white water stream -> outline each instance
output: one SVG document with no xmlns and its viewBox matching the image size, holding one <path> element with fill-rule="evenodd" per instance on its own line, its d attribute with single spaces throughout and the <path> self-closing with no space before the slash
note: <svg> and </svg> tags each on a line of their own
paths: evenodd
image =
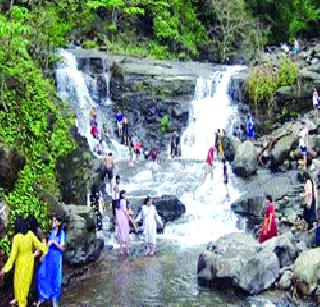
<svg viewBox="0 0 320 307">
<path fill-rule="evenodd" d="M 207 79 L 199 77 L 195 90 L 194 98 L 190 106 L 190 112 L 189 125 L 181 137 L 182 160 L 187 159 L 185 163 L 168 159 L 166 167 L 161 166 L 151 163 L 147 163 L 142 171 L 138 171 L 135 176 L 132 176 L 124 186 L 129 196 L 147 196 L 139 194 L 141 190 L 153 196 L 159 196 L 165 194 L 177 195 L 186 206 L 186 214 L 179 220 L 166 226 L 165 232 L 161 237 L 165 240 L 172 240 L 182 245 L 196 245 L 206 243 L 232 231 L 236 231 L 236 218 L 230 209 L 230 203 L 238 197 L 239 193 L 233 185 L 231 171 L 229 171 L 230 182 L 227 189 L 223 182 L 223 169 L 220 162 L 215 162 L 212 180 L 209 175 L 204 181 L 205 162 L 208 149 L 215 141 L 215 133 L 217 129 L 230 129 L 230 118 L 235 111 L 231 105 L 228 93 L 228 86 L 232 75 L 242 68 L 233 66 L 217 72 Z M 57 79 L 58 91 L 60 98 L 69 102 L 76 114 L 80 133 L 88 138 L 91 151 L 95 145 L 95 141 L 90 134 L 89 113 L 93 106 L 98 107 L 98 123 L 101 127 L 99 118 L 107 115 L 99 112 L 99 105 L 95 102 L 97 98 L 97 82 L 79 70 L 76 59 L 71 53 L 62 49 L 59 54 L 65 61 L 57 67 Z M 112 150 L 117 159 L 127 157 L 127 148 L 119 144 L 117 140 L 112 140 Z M 110 93 L 107 89 L 105 105 L 110 104 Z M 108 112 L 108 117 L 112 116 L 112 112 Z M 107 73 L 105 77 L 109 81 Z"/>
</svg>

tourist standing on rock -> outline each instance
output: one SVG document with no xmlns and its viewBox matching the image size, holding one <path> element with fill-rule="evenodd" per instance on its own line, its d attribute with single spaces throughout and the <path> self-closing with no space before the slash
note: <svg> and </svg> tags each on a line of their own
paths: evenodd
<svg viewBox="0 0 320 307">
<path fill-rule="evenodd" d="M 113 182 L 112 183 L 112 207 L 113 219 L 115 222 L 116 212 L 116 208 L 119 207 L 120 207 L 120 175 L 116 175 L 115 181 Z"/>
<path fill-rule="evenodd" d="M 181 157 L 181 146 L 180 135 L 177 135 L 176 139 L 176 143 L 175 156 L 177 157 Z"/>
<path fill-rule="evenodd" d="M 93 138 L 97 139 L 98 137 L 98 125 L 96 121 L 92 124 L 94 125 L 91 127 L 91 133 L 93 137 Z"/>
<path fill-rule="evenodd" d="M 142 147 L 143 149 L 142 141 L 141 143 L 140 139 L 138 139 L 134 146 L 134 151 L 136 155 L 136 160 L 139 160 L 140 155 L 141 151 Z"/>
<path fill-rule="evenodd" d="M 151 158 L 153 162 L 157 162 L 157 159 L 158 153 L 157 149 L 153 149 L 151 153 Z"/>
<path fill-rule="evenodd" d="M 252 116 L 249 116 L 247 123 L 247 132 L 248 138 L 249 140 L 253 140 L 254 136 L 254 121 Z"/>
<path fill-rule="evenodd" d="M 299 52 L 300 46 L 299 42 L 295 37 L 294 42 L 294 55 L 297 56 Z"/>
<path fill-rule="evenodd" d="M 103 141 L 104 140 L 100 139 L 95 149 L 96 153 L 97 151 L 98 156 L 104 155 L 103 154 L 104 150 Z"/>
<path fill-rule="evenodd" d="M 127 147 L 129 144 L 129 124 L 128 117 L 126 116 L 124 116 L 123 123 L 123 131 L 124 139 L 124 143 Z"/>
<path fill-rule="evenodd" d="M 313 106 L 314 112 L 317 116 L 318 113 L 319 101 L 319 96 L 316 88 L 314 88 L 313 91 Z"/>
<path fill-rule="evenodd" d="M 308 129 L 304 122 L 302 122 L 299 135 L 299 143 L 300 151 L 302 155 L 304 163 L 304 170 L 308 169 L 307 168 L 307 162 L 308 144 Z"/>
<path fill-rule="evenodd" d="M 152 202 L 152 200 L 150 196 L 148 196 L 145 200 L 141 210 L 138 216 L 135 221 L 138 222 L 142 219 L 143 221 L 143 231 L 144 239 L 146 250 L 146 255 L 148 255 L 153 256 L 155 251 L 156 244 L 157 228 L 157 222 L 163 228 L 163 224 L 161 219 L 157 212 L 157 211 L 155 207 Z"/>
<path fill-rule="evenodd" d="M 316 213 L 317 208 L 318 198 L 317 185 L 311 177 L 309 173 L 305 171 L 303 175 L 304 179 L 304 193 L 300 196 L 304 197 L 304 220 L 306 221 L 308 226 L 307 229 L 310 230 L 313 228 L 313 223 L 317 221 L 317 211 Z"/>
<path fill-rule="evenodd" d="M 33 232 L 28 230 L 28 225 L 26 220 L 22 217 L 17 217 L 15 221 L 15 234 L 9 259 L 7 261 L 6 265 L 1 269 L 0 275 L 3 275 L 11 270 L 13 266 L 15 267 L 14 272 L 14 298 L 13 304 L 18 304 L 18 306 L 26 307 L 28 305 L 27 300 L 33 275 L 34 265 L 34 250 L 39 250 L 46 254 L 48 250 L 46 245 L 40 242 Z"/>
<path fill-rule="evenodd" d="M 90 126 L 92 126 L 94 122 L 96 122 L 97 115 L 97 111 L 96 107 L 93 107 L 90 112 L 89 115 Z"/>
<path fill-rule="evenodd" d="M 226 161 L 223 157 L 222 161 L 223 165 L 223 170 L 224 184 L 227 185 L 228 183 L 228 175 Z"/>
<path fill-rule="evenodd" d="M 176 153 L 176 149 L 177 143 L 176 144 L 177 137 L 177 133 L 175 130 L 171 136 L 171 157 L 174 158 Z"/>
<path fill-rule="evenodd" d="M 58 306 L 58 301 L 60 300 L 61 294 L 62 274 L 63 268 L 62 263 L 63 253 L 65 249 L 66 241 L 66 235 L 62 224 L 63 222 L 61 217 L 54 215 L 52 219 L 52 230 L 49 236 L 48 241 L 48 245 L 49 249 L 48 253 L 45 257 L 39 268 L 37 276 L 38 288 L 38 293 L 39 299 L 38 306 L 45 301 L 52 301 L 53 307 Z"/>
<path fill-rule="evenodd" d="M 211 174 L 211 181 L 213 178 L 213 168 L 214 152 L 213 147 L 210 147 L 207 154 L 206 165 L 206 171 L 204 180 L 206 179 L 208 174 Z"/>
<path fill-rule="evenodd" d="M 127 209 L 127 206 L 125 196 L 125 190 L 121 190 L 120 193 L 120 199 L 119 206 L 116 207 L 116 228 L 118 240 L 120 247 L 120 255 L 125 254 L 123 253 L 129 254 L 129 233 L 130 229 L 129 224 L 130 218 L 129 213 Z"/>
<path fill-rule="evenodd" d="M 120 110 L 119 110 L 116 115 L 116 119 L 118 131 L 118 136 L 121 137 L 122 137 L 122 128 L 123 120 L 123 116 Z"/>
<path fill-rule="evenodd" d="M 259 233 L 259 240 L 258 238 L 259 243 L 262 243 L 267 240 L 275 236 L 277 236 L 277 229 L 276 216 L 275 207 L 272 201 L 272 199 L 271 195 L 266 195 L 265 199 L 267 207 L 266 207 L 262 226 L 258 233 Z"/>
<path fill-rule="evenodd" d="M 130 142 L 129 147 L 129 166 L 132 167 L 133 167 L 134 163 L 133 161 L 134 155 L 134 146 L 133 142 Z"/>
<path fill-rule="evenodd" d="M 110 188 L 110 195 L 112 192 L 112 182 L 113 174 L 114 162 L 113 157 L 111 152 L 109 152 L 108 155 L 105 155 L 104 160 L 105 175 L 107 175 L 107 178 L 109 182 Z"/>
</svg>

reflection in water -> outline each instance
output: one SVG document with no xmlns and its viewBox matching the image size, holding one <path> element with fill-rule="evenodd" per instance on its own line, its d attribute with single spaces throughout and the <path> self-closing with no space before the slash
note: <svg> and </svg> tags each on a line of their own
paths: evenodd
<svg viewBox="0 0 320 307">
<path fill-rule="evenodd" d="M 177 245 L 161 243 L 161 248 L 155 257 L 144 257 L 139 255 L 128 258 L 115 258 L 109 255 L 105 255 L 100 261 L 97 268 L 92 272 L 90 278 L 86 280 L 84 284 L 78 284 L 75 288 L 69 287 L 67 292 L 64 296 L 64 304 L 75 303 L 88 302 L 90 306 L 103 306 L 110 305 L 133 306 L 166 304 L 191 304 L 212 305 L 225 303 L 232 304 L 239 303 L 243 300 L 239 297 L 217 291 L 212 291 L 204 288 L 198 287 L 196 278 L 197 258 L 201 248 L 181 248 Z"/>
</svg>

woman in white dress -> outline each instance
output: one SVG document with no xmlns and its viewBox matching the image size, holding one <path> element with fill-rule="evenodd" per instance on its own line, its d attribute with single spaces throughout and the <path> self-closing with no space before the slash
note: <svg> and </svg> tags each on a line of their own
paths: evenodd
<svg viewBox="0 0 320 307">
<path fill-rule="evenodd" d="M 161 219 L 157 212 L 156 207 L 152 204 L 152 200 L 150 196 L 148 196 L 145 200 L 141 211 L 136 219 L 136 222 L 139 222 L 142 218 L 143 222 L 143 230 L 144 240 L 146 247 L 146 255 L 148 255 L 153 256 L 154 254 L 156 244 L 157 228 L 157 222 L 163 228 L 163 224 Z"/>
</svg>

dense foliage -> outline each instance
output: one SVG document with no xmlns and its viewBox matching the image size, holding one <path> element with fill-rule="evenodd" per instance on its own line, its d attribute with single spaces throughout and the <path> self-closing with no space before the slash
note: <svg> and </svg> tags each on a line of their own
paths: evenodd
<svg viewBox="0 0 320 307">
<path fill-rule="evenodd" d="M 294 84 L 297 82 L 298 74 L 298 69 L 296 65 L 288 58 L 284 58 L 281 62 L 279 67 L 274 66 L 270 63 L 268 63 L 251 68 L 247 84 L 248 91 L 250 100 L 252 104 L 256 114 L 258 114 L 261 109 L 272 111 L 274 99 L 275 92 L 282 86 L 289 86 Z"/>
<path fill-rule="evenodd" d="M 27 23 L 31 26 L 29 36 L 31 43 L 28 48 L 43 68 L 47 68 L 54 59 L 50 58 L 50 51 L 57 46 L 63 46 L 69 41 L 77 42 L 87 48 L 100 47 L 115 53 L 128 54 L 158 58 L 166 58 L 171 57 L 183 59 L 194 58 L 205 58 L 226 62 L 239 57 L 239 51 L 250 58 L 254 56 L 255 51 L 263 48 L 265 44 L 278 44 L 282 42 L 292 42 L 294 37 L 319 37 L 320 0 L 201 0 L 197 1 L 193 0 L 73 0 L 0 0 L 0 8 L 3 14 L 8 14 L 13 5 L 26 8 L 30 11 Z"/>
<path fill-rule="evenodd" d="M 72 116 L 68 116 L 62 104 L 56 104 L 55 90 L 53 84 L 44 78 L 42 73 L 29 55 L 28 48 L 31 42 L 29 38 L 34 34 L 32 28 L 26 23 L 32 19 L 26 8 L 13 7 L 8 17 L 0 16 L 0 80 L 1 84 L 0 99 L 0 142 L 8 147 L 15 147 L 26 160 L 24 168 L 19 175 L 13 191 L 0 190 L 0 198 L 4 198 L 10 209 L 10 225 L 14 220 L 16 215 L 22 215 L 33 214 L 41 223 L 45 230 L 47 226 L 47 204 L 56 202 L 58 195 L 58 190 L 56 176 L 56 162 L 58 158 L 66 154 L 75 146 L 69 135 L 69 128 L 73 120 Z M 8 250 L 8 239 L 12 234 L 12 227 L 9 226 L 9 231 L 6 239 L 0 241 L 0 246 Z"/>
</svg>

